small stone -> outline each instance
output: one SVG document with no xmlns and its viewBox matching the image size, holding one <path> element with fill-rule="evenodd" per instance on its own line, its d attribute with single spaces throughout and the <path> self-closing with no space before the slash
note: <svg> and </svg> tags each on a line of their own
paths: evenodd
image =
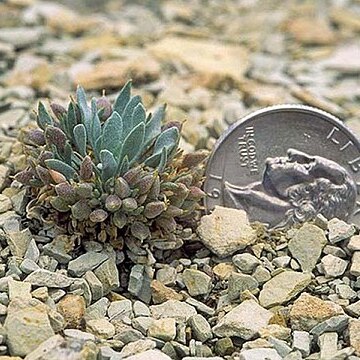
<svg viewBox="0 0 360 360">
<path fill-rule="evenodd" d="M 348 264 L 346 261 L 330 254 L 325 256 L 321 259 L 321 263 L 326 277 L 338 277 L 344 274 Z"/>
<path fill-rule="evenodd" d="M 265 360 L 263 359 L 270 360 L 282 360 L 282 359 L 275 349 L 267 349 L 259 348 L 257 349 L 253 349 L 245 350 L 240 353 L 239 360 Z"/>
<path fill-rule="evenodd" d="M 356 319 L 351 319 L 349 323 L 349 336 L 350 346 L 352 346 L 355 350 L 355 354 L 358 356 L 360 356 L 360 321 L 359 319 L 355 320 Z"/>
<path fill-rule="evenodd" d="M 153 276 L 152 272 L 148 267 L 141 265 L 134 265 L 131 270 L 129 279 L 128 290 L 130 293 L 146 303 L 149 303 L 151 299 L 151 281 Z"/>
<path fill-rule="evenodd" d="M 349 317 L 346 315 L 339 315 L 330 318 L 317 325 L 310 330 L 310 333 L 316 336 L 320 336 L 322 334 L 326 332 L 340 332 L 344 330 L 347 326 L 349 321 Z"/>
<path fill-rule="evenodd" d="M 107 319 L 103 318 L 104 319 L 98 319 L 90 320 L 86 322 L 86 331 L 90 332 L 91 333 L 97 337 L 103 339 L 107 339 L 112 338 L 115 334 L 115 329 L 114 325 L 110 323 Z"/>
<path fill-rule="evenodd" d="M 281 357 L 282 359 L 288 355 L 292 350 L 292 348 L 285 342 L 287 341 L 276 339 L 278 338 L 270 337 L 268 339 L 269 343 L 273 345 L 273 347 Z"/>
<path fill-rule="evenodd" d="M 104 295 L 107 295 L 111 290 L 115 290 L 116 289 L 120 286 L 118 269 L 117 268 L 114 258 L 110 258 L 104 262 L 100 265 L 94 270 L 94 273 L 99 280 L 102 284 L 103 285 Z"/>
<path fill-rule="evenodd" d="M 143 335 L 147 335 L 147 333 L 148 329 L 154 320 L 153 318 L 149 317 L 139 316 L 139 317 L 132 319 L 132 327 L 137 330 L 141 332 Z"/>
<path fill-rule="evenodd" d="M 185 269 L 182 278 L 186 287 L 188 291 L 191 296 L 206 295 L 210 292 L 212 284 L 212 280 L 210 276 L 201 271 L 193 269 Z"/>
<path fill-rule="evenodd" d="M 299 350 L 301 354 L 304 358 L 305 357 L 309 356 L 310 352 L 311 340 L 310 334 L 308 332 L 304 331 L 296 331 L 296 329 L 293 333 L 293 344 L 292 346 L 294 350 Z"/>
<path fill-rule="evenodd" d="M 85 312 L 85 301 L 83 297 L 79 295 L 68 294 L 62 298 L 57 305 L 57 309 L 60 314 L 64 317 L 65 321 L 65 326 L 68 328 L 78 328 L 81 326 L 82 322 Z"/>
<path fill-rule="evenodd" d="M 346 308 L 346 312 L 350 314 L 352 316 L 356 317 L 360 317 L 360 300 L 358 300 L 358 301 L 354 303 L 347 306 Z"/>
<path fill-rule="evenodd" d="M 311 224 L 306 223 L 299 229 L 289 242 L 288 246 L 289 250 L 294 258 L 299 262 L 301 267 L 304 272 L 312 271 L 320 257 L 323 247 L 326 245 L 327 241 L 323 230 L 316 226 Z"/>
<path fill-rule="evenodd" d="M 87 271 L 83 277 L 87 282 L 90 288 L 92 296 L 92 301 L 96 301 L 102 297 L 104 292 L 102 283 L 100 281 L 92 271 Z"/>
<path fill-rule="evenodd" d="M 86 321 L 93 319 L 97 319 L 104 318 L 106 315 L 108 307 L 110 303 L 110 302 L 107 298 L 103 297 L 88 307 L 86 309 L 85 313 L 85 317 Z"/>
<path fill-rule="evenodd" d="M 123 347 L 120 354 L 121 358 L 119 360 L 124 358 L 124 357 L 128 358 L 128 356 L 132 355 L 137 354 L 141 355 L 143 353 L 153 349 L 156 347 L 156 342 L 152 340 L 148 339 L 141 339 L 134 341 L 127 344 Z M 112 357 L 111 360 L 113 359 Z"/>
<path fill-rule="evenodd" d="M 318 324 L 326 320 L 335 316 L 344 314 L 342 307 L 330 301 L 325 301 L 319 298 L 306 293 L 302 293 L 298 299 L 294 303 L 290 311 L 290 319 L 293 330 L 309 331 Z"/>
<path fill-rule="evenodd" d="M 176 300 L 180 301 L 183 300 L 183 296 L 174 290 L 164 285 L 160 281 L 156 280 L 152 280 L 151 285 L 152 297 L 154 304 L 159 304 L 169 300 Z"/>
<path fill-rule="evenodd" d="M 148 336 L 160 339 L 166 341 L 170 341 L 175 339 L 176 335 L 176 326 L 175 319 L 171 318 L 161 318 L 163 319 L 154 320 L 149 327 L 148 332 Z"/>
<path fill-rule="evenodd" d="M 319 336 L 318 340 L 318 344 L 320 348 L 320 355 L 321 359 L 325 359 L 332 358 L 337 351 L 338 349 L 337 345 L 338 341 L 338 334 L 335 332 L 326 332 Z"/>
<path fill-rule="evenodd" d="M 197 340 L 204 342 L 212 338 L 212 331 L 210 326 L 206 319 L 202 316 L 202 315 L 198 314 L 189 318 L 188 322 L 192 330 L 193 337 Z"/>
<path fill-rule="evenodd" d="M 23 282 L 10 279 L 8 283 L 8 285 L 9 297 L 10 301 L 17 297 L 24 299 L 29 300 L 32 298 L 31 293 L 31 284 Z"/>
<path fill-rule="evenodd" d="M 291 257 L 289 256 L 280 256 L 273 259 L 272 263 L 275 267 L 280 268 L 284 268 L 288 267 L 289 264 L 291 260 Z"/>
<path fill-rule="evenodd" d="M 239 298 L 240 294 L 246 290 L 248 290 L 251 292 L 255 292 L 258 288 L 259 284 L 258 283 L 252 276 L 233 272 L 230 276 L 228 282 L 228 295 L 230 300 L 234 300 Z"/>
<path fill-rule="evenodd" d="M 307 273 L 301 273 L 293 271 L 285 271 L 275 276 L 270 280 L 264 284 L 263 288 L 260 293 L 259 298 L 260 304 L 266 308 L 285 303 L 293 298 L 308 286 L 311 281 L 311 274 Z"/>
<path fill-rule="evenodd" d="M 360 235 L 355 235 L 351 237 L 348 244 L 347 243 L 347 248 L 352 251 L 360 251 Z"/>
<path fill-rule="evenodd" d="M 96 337 L 92 334 L 76 329 L 65 329 L 63 332 L 66 337 L 78 339 L 82 341 L 95 341 L 96 339 Z"/>
<path fill-rule="evenodd" d="M 270 280 L 271 278 L 271 273 L 266 268 L 262 266 L 257 266 L 252 276 L 260 285 L 261 285 Z"/>
<path fill-rule="evenodd" d="M 38 347 L 43 342 L 54 335 L 47 313 L 47 306 L 35 299 L 30 300 L 18 298 L 16 298 L 10 302 L 8 309 L 8 314 L 5 320 L 4 328 L 6 329 L 7 343 L 11 355 L 20 356 L 25 356 Z"/>
<path fill-rule="evenodd" d="M 33 297 L 43 302 L 45 302 L 47 301 L 49 297 L 48 288 L 46 287 L 40 287 L 31 292 L 32 297 Z"/>
<path fill-rule="evenodd" d="M 255 242 L 256 238 L 256 232 L 251 227 L 245 211 L 217 206 L 215 208 L 211 214 L 202 217 L 199 226 L 197 230 L 201 240 L 208 248 L 218 256 L 222 258 L 232 255 L 235 252 L 243 249 L 247 246 Z"/>
<path fill-rule="evenodd" d="M 159 269 L 156 273 L 156 279 L 165 285 L 174 285 L 176 281 L 177 272 L 176 269 L 170 266 L 167 265 L 163 268 Z"/>
<path fill-rule="evenodd" d="M 37 286 L 44 286 L 56 288 L 65 288 L 71 285 L 74 280 L 66 276 L 59 272 L 53 272 L 44 269 L 40 269 L 35 271 L 26 277 L 24 281 L 28 282 L 32 285 Z"/>
<path fill-rule="evenodd" d="M 166 317 L 173 318 L 179 322 L 183 322 L 188 320 L 191 316 L 196 315 L 196 311 L 194 307 L 190 305 L 180 301 L 176 300 L 169 300 L 164 303 L 160 305 L 156 305 L 150 306 L 150 308 L 152 315 L 155 319 L 166 318 Z"/>
<path fill-rule="evenodd" d="M 29 229 L 25 229 L 21 231 L 11 232 L 7 232 L 7 239 L 10 250 L 13 256 L 16 256 L 21 258 L 24 257 L 26 251 L 32 238 L 32 235 Z"/>
<path fill-rule="evenodd" d="M 79 277 L 83 275 L 88 271 L 93 270 L 101 264 L 108 259 L 108 255 L 104 253 L 94 252 L 88 252 L 84 254 L 69 262 L 68 267 L 69 274 L 73 276 Z"/>
<path fill-rule="evenodd" d="M 246 340 L 253 339 L 261 328 L 267 326 L 272 315 L 272 313 L 262 307 L 253 300 L 246 300 L 236 307 L 223 317 L 213 329 L 214 334 L 221 337 L 229 337 L 236 336 Z"/>
<path fill-rule="evenodd" d="M 150 316 L 151 314 L 149 309 L 147 305 L 140 301 L 135 301 L 133 305 L 133 309 L 135 317 L 144 316 Z"/>
<path fill-rule="evenodd" d="M 198 312 L 209 316 L 213 316 L 215 314 L 215 310 L 211 307 L 208 306 L 202 302 L 190 297 L 189 297 L 184 301 L 190 305 L 196 308 Z"/>
<path fill-rule="evenodd" d="M 353 255 L 350 270 L 350 274 L 357 277 L 360 276 L 360 251 L 355 251 Z"/>
<path fill-rule="evenodd" d="M 127 300 L 123 300 L 115 301 L 111 302 L 109 307 L 108 308 L 107 312 L 110 319 L 110 321 L 115 320 L 120 320 L 124 318 L 125 317 L 132 318 L 133 316 L 132 303 L 130 300 L 126 299 Z"/>
<path fill-rule="evenodd" d="M 215 346 L 215 352 L 216 354 L 221 356 L 230 355 L 234 352 L 234 346 L 232 341 L 231 338 L 227 337 L 217 340 Z"/>
<path fill-rule="evenodd" d="M 40 252 L 36 244 L 36 243 L 35 239 L 32 238 L 29 243 L 26 251 L 24 257 L 25 259 L 29 259 L 36 263 L 37 262 L 39 258 Z"/>
<path fill-rule="evenodd" d="M 213 271 L 216 276 L 218 276 L 220 280 L 227 280 L 232 272 L 236 270 L 236 269 L 233 264 L 227 263 L 219 263 L 213 267 Z"/>
<path fill-rule="evenodd" d="M 270 324 L 266 326 L 259 330 L 259 333 L 260 337 L 265 338 L 267 339 L 271 337 L 283 340 L 287 340 L 290 338 L 291 330 L 288 328 L 284 326 L 277 324 Z M 272 318 L 272 321 L 274 321 L 274 318 Z"/>
<path fill-rule="evenodd" d="M 356 291 L 353 290 L 349 285 L 343 284 L 337 284 L 335 287 L 336 294 L 342 299 L 347 299 L 351 300 L 352 299 L 356 299 L 357 295 Z"/>
<path fill-rule="evenodd" d="M 4 194 L 0 194 L 0 213 L 3 213 L 12 209 L 12 203 L 10 199 L 5 195 Z"/>
<path fill-rule="evenodd" d="M 329 233 L 328 236 L 329 240 L 332 244 L 348 239 L 354 235 L 356 230 L 354 226 L 350 225 L 343 221 L 336 218 L 332 219 L 328 222 L 328 229 Z"/>
<path fill-rule="evenodd" d="M 235 266 L 242 272 L 246 274 L 251 274 L 260 263 L 260 261 L 254 256 L 248 253 L 244 253 L 242 254 L 238 254 L 233 256 L 232 260 Z"/>
<path fill-rule="evenodd" d="M 112 323 L 115 327 L 116 335 L 114 336 L 114 340 L 119 341 L 120 341 L 125 344 L 130 344 L 128 343 L 136 342 L 141 339 L 144 339 L 144 336 L 140 331 L 136 330 L 129 325 L 128 325 L 121 321 L 116 321 Z"/>
<path fill-rule="evenodd" d="M 171 360 L 171 358 L 160 351 L 158 350 L 148 350 L 146 351 L 136 355 L 131 356 L 126 358 L 128 360 Z"/>
</svg>

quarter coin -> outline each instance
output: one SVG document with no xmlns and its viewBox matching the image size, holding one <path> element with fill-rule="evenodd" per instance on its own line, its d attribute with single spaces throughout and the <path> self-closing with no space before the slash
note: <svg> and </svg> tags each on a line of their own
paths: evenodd
<svg viewBox="0 0 360 360">
<path fill-rule="evenodd" d="M 360 225 L 360 143 L 357 137 L 336 117 L 319 109 L 301 105 L 280 105 L 266 108 L 248 115 L 227 129 L 217 142 L 208 163 L 204 188 L 207 195 L 205 199 L 205 208 L 209 212 L 217 205 L 245 210 L 248 214 L 250 221 L 259 221 L 267 224 L 271 227 L 285 227 L 313 219 L 316 215 L 321 214 L 329 219 L 334 217 Z"/>
</svg>

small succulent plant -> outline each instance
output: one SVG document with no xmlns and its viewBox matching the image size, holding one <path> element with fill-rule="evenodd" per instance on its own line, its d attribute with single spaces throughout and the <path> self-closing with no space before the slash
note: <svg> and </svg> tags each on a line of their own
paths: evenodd
<svg viewBox="0 0 360 360">
<path fill-rule="evenodd" d="M 178 122 L 163 123 L 165 112 L 165 106 L 161 106 L 152 114 L 147 114 L 139 96 L 131 96 L 131 81 L 122 88 L 113 106 L 106 97 L 93 98 L 89 107 L 84 89 L 77 87 L 76 99 L 71 99 L 67 109 L 55 103 L 50 104 L 53 115 L 49 113 L 40 101 L 36 117 L 38 127 L 26 131 L 21 138 L 26 150 L 28 167 L 16 175 L 15 179 L 30 187 L 37 199 L 31 203 L 43 207 L 52 216 L 62 220 L 71 231 L 89 239 L 108 240 L 121 247 L 123 243 L 136 241 L 141 243 L 159 239 L 177 240 L 183 230 L 181 222 L 192 218 L 200 200 L 204 194 L 200 188 L 203 178 L 203 164 L 207 154 L 199 153 L 183 155 L 178 148 L 181 126 Z"/>
</svg>

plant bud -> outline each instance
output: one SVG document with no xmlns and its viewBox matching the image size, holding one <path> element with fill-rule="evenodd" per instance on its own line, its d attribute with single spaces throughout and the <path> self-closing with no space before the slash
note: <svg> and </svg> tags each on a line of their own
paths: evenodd
<svg viewBox="0 0 360 360">
<path fill-rule="evenodd" d="M 58 196 L 60 197 L 69 204 L 71 204 L 75 203 L 76 199 L 76 193 L 74 188 L 68 183 L 66 182 L 62 182 L 64 183 L 58 184 L 55 186 L 55 190 Z"/>
<path fill-rule="evenodd" d="M 50 106 L 51 109 L 56 118 L 60 121 L 61 121 L 64 116 L 66 116 L 67 111 L 62 105 L 55 103 L 51 103 Z"/>
<path fill-rule="evenodd" d="M 123 212 L 119 211 L 117 212 L 115 212 L 113 216 L 112 221 L 115 225 L 117 227 L 120 229 L 122 229 L 127 223 L 127 217 Z"/>
<path fill-rule="evenodd" d="M 41 146 L 45 145 L 45 139 L 44 132 L 40 129 L 36 128 L 38 129 L 33 129 L 28 132 L 27 135 L 27 140 L 31 143 L 36 145 Z"/>
<path fill-rule="evenodd" d="M 170 121 L 166 123 L 161 127 L 161 130 L 162 132 L 170 128 L 175 127 L 179 130 L 180 133 L 183 125 L 181 122 L 177 121 Z"/>
<path fill-rule="evenodd" d="M 106 198 L 105 202 L 105 206 L 108 211 L 113 212 L 114 212 L 120 209 L 122 204 L 122 200 L 116 195 L 110 195 Z"/>
<path fill-rule="evenodd" d="M 191 174 L 187 174 L 183 176 L 182 176 L 176 180 L 176 183 L 181 183 L 187 186 L 188 187 L 190 187 L 193 181 L 193 176 Z"/>
<path fill-rule="evenodd" d="M 169 205 L 167 209 L 166 210 L 163 215 L 167 217 L 177 217 L 183 215 L 183 210 L 173 205 Z"/>
<path fill-rule="evenodd" d="M 187 197 L 188 200 L 193 200 L 198 201 L 205 197 L 206 194 L 198 187 L 194 186 L 191 186 L 189 189 L 190 191 Z"/>
<path fill-rule="evenodd" d="M 160 177 L 157 175 L 155 175 L 154 178 L 154 180 L 151 188 L 148 193 L 147 199 L 153 200 L 157 200 L 160 194 Z"/>
<path fill-rule="evenodd" d="M 133 198 L 124 198 L 122 204 L 122 208 L 124 211 L 128 211 L 128 212 L 132 211 L 136 209 L 138 205 L 136 200 Z"/>
<path fill-rule="evenodd" d="M 193 153 L 185 154 L 183 157 L 182 161 L 181 168 L 186 168 L 191 169 L 196 166 L 198 165 L 205 160 L 208 156 L 208 151 L 206 150 L 202 150 Z"/>
<path fill-rule="evenodd" d="M 67 139 L 66 136 L 61 129 L 58 128 L 53 126 L 48 126 L 45 131 L 45 138 L 48 145 L 55 145 L 56 147 L 59 151 L 63 151 Z"/>
<path fill-rule="evenodd" d="M 131 190 L 126 180 L 121 177 L 118 177 L 115 181 L 114 190 L 117 195 L 122 199 L 129 197 L 131 194 Z"/>
<path fill-rule="evenodd" d="M 166 232 L 172 233 L 173 232 L 176 230 L 176 220 L 175 222 L 174 218 L 170 218 L 160 217 L 160 218 L 156 220 L 156 224 L 163 230 Z"/>
<path fill-rule="evenodd" d="M 127 182 L 130 186 L 132 186 L 136 184 L 140 179 L 142 176 L 142 168 L 141 166 L 137 166 L 137 167 L 131 169 L 124 174 L 123 177 Z"/>
<path fill-rule="evenodd" d="M 145 176 L 138 181 L 135 186 L 139 189 L 139 195 L 141 195 L 145 194 L 150 190 L 154 180 L 154 174 L 150 174 Z"/>
<path fill-rule="evenodd" d="M 137 221 L 135 221 L 131 226 L 131 233 L 133 236 L 141 241 L 143 241 L 148 238 L 149 238 L 151 234 L 149 228 L 144 223 Z"/>
<path fill-rule="evenodd" d="M 159 201 L 154 201 L 147 204 L 146 204 L 144 211 L 144 216 L 150 219 L 152 219 L 158 216 L 166 209 L 166 205 L 163 202 Z"/>
<path fill-rule="evenodd" d="M 80 200 L 73 205 L 71 207 L 72 216 L 77 220 L 79 221 L 83 221 L 89 218 L 91 211 L 91 209 L 85 200 Z"/>
<path fill-rule="evenodd" d="M 53 157 L 53 153 L 49 151 L 43 151 L 40 155 L 38 159 L 39 164 L 43 166 L 45 166 L 45 160 L 52 159 Z"/>
<path fill-rule="evenodd" d="M 99 223 L 105 221 L 108 216 L 108 214 L 105 210 L 101 209 L 97 209 L 93 211 L 92 211 L 89 216 L 90 221 L 94 222 L 95 223 Z"/>
<path fill-rule="evenodd" d="M 85 199 L 87 198 L 91 198 L 93 194 L 93 188 L 92 184 L 88 183 L 81 183 L 76 185 L 75 190 L 76 194 L 80 197 Z"/>
<path fill-rule="evenodd" d="M 100 97 L 102 98 L 97 99 L 96 104 L 98 109 L 100 109 L 99 113 L 99 117 L 102 122 L 106 121 L 109 118 L 112 113 L 112 108 L 111 104 L 108 99 L 104 96 Z"/>
<path fill-rule="evenodd" d="M 91 159 L 89 155 L 85 156 L 80 166 L 80 178 L 83 180 L 89 180 L 92 178 L 93 172 L 93 164 Z"/>
<path fill-rule="evenodd" d="M 50 175 L 53 181 L 57 184 L 59 184 L 67 181 L 66 177 L 60 173 L 54 170 L 50 169 L 48 169 Z"/>
<path fill-rule="evenodd" d="M 56 210 L 60 212 L 65 212 L 69 211 L 69 204 L 63 199 L 58 196 L 57 196 L 50 198 L 50 203 L 52 207 Z"/>
<path fill-rule="evenodd" d="M 42 182 L 46 185 L 50 184 L 52 182 L 52 178 L 50 175 L 49 170 L 39 165 L 37 165 L 35 169 L 38 176 Z"/>
<path fill-rule="evenodd" d="M 30 180 L 33 178 L 34 174 L 32 170 L 25 170 L 18 172 L 14 177 L 15 180 L 25 185 L 29 185 Z"/>
</svg>

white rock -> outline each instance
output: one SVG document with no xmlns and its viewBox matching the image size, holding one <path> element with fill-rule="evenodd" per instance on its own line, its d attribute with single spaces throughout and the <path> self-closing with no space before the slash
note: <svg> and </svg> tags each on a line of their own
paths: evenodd
<svg viewBox="0 0 360 360">
<path fill-rule="evenodd" d="M 342 275 L 345 271 L 347 267 L 348 263 L 344 260 L 340 258 L 330 254 L 325 256 L 321 259 L 321 264 L 322 264 L 325 276 L 330 277 L 337 277 Z"/>
<path fill-rule="evenodd" d="M 252 349 L 246 350 L 241 352 L 239 359 L 240 360 L 265 360 L 263 359 L 270 360 L 282 360 L 282 359 L 276 350 L 272 349 L 264 348 L 260 348 L 256 349 Z"/>
<path fill-rule="evenodd" d="M 353 255 L 352 260 L 350 271 L 350 274 L 354 276 L 360 276 L 360 251 L 356 251 Z"/>
<path fill-rule="evenodd" d="M 171 360 L 171 358 L 165 354 L 158 350 L 148 350 L 148 351 L 128 357 L 127 356 L 127 360 Z"/>
</svg>

